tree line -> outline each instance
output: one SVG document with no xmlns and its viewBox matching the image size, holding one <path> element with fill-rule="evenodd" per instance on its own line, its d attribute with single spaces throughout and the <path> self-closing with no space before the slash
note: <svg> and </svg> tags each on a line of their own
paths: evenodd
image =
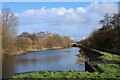
<svg viewBox="0 0 120 80">
<path fill-rule="evenodd" d="M 16 31 L 17 27 L 19 24 L 19 20 L 15 13 L 8 8 L 3 8 L 2 11 L 1 15 L 2 15 L 1 19 L 2 27 L 2 52 L 4 56 L 4 54 L 11 55 L 12 55 L 16 53 L 17 52 L 22 51 L 24 52 L 29 51 L 34 49 L 35 50 L 39 50 L 44 48 L 51 49 L 57 47 L 62 47 L 60 48 L 69 47 L 71 42 L 73 42 L 69 37 L 65 36 L 61 36 L 57 34 L 48 32 L 43 32 L 35 33 L 31 34 L 27 32 L 24 32 L 19 35 L 16 35 Z"/>
<path fill-rule="evenodd" d="M 48 32 L 43 32 L 35 33 L 31 34 L 27 32 L 24 32 L 22 33 L 16 37 L 16 43 L 15 44 L 18 50 L 24 50 L 35 49 L 39 49 L 48 48 L 46 49 L 59 48 L 57 47 L 61 48 L 70 47 L 70 43 L 74 42 L 72 40 L 71 41 L 69 37 L 61 36 L 57 34 Z"/>
<path fill-rule="evenodd" d="M 90 47 L 102 50 L 111 52 L 115 52 L 116 54 L 120 54 L 120 14 L 114 14 L 111 16 L 110 16 L 107 14 L 106 13 L 103 19 L 98 22 L 103 25 L 102 26 L 102 27 L 97 30 L 93 31 L 91 35 L 85 39 L 80 41 L 80 43 L 88 47 Z"/>
</svg>

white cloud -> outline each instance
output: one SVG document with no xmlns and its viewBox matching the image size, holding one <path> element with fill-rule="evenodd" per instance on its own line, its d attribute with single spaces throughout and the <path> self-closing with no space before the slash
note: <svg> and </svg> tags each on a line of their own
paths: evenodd
<svg viewBox="0 0 120 80">
<path fill-rule="evenodd" d="M 24 26 L 28 25 L 33 28 L 31 29 L 35 29 L 33 27 L 37 27 L 38 28 L 39 26 L 39 29 L 43 29 L 44 25 L 46 27 L 47 25 L 47 29 L 51 31 L 56 32 L 63 34 L 67 34 L 71 36 L 74 34 L 74 35 L 83 34 L 84 32 L 84 36 L 86 36 L 90 33 L 93 28 L 93 26 L 97 26 L 98 28 L 98 21 L 103 18 L 104 14 L 107 13 L 111 14 L 116 13 L 117 13 L 117 4 L 113 3 L 101 3 L 95 2 L 85 7 L 69 8 L 62 7 L 56 8 L 55 7 L 51 8 L 47 8 L 44 6 L 37 10 L 33 9 L 29 9 L 21 13 L 17 14 L 19 16 L 21 25 L 20 29 L 23 25 Z M 70 35 L 70 33 L 69 32 L 74 33 L 72 34 Z M 75 36 L 72 36 L 72 38 L 73 37 Z M 31 24 L 32 26 L 30 26 Z M 65 31 L 69 31 L 67 32 Z M 81 38 L 82 40 L 82 37 Z"/>
<path fill-rule="evenodd" d="M 84 13 L 86 12 L 86 9 L 82 7 L 78 7 L 77 10 L 77 12 Z"/>
<path fill-rule="evenodd" d="M 86 37 L 81 38 L 84 39 L 86 39 Z"/>
<path fill-rule="evenodd" d="M 118 10 L 118 4 L 112 3 L 100 3 L 96 2 L 91 4 L 87 7 L 87 11 L 90 12 L 95 12 L 100 15 L 104 15 L 106 13 L 112 14 L 117 12 Z"/>
<path fill-rule="evenodd" d="M 65 7 L 55 8 L 51 8 L 47 9 L 43 6 L 40 10 L 36 10 L 32 9 L 28 10 L 25 11 L 20 14 L 19 15 L 20 20 L 21 18 L 21 23 L 27 23 L 28 25 L 28 21 L 30 23 L 36 22 L 34 23 L 38 22 L 42 22 L 41 21 L 49 23 L 50 22 L 51 23 L 52 22 L 57 23 L 57 22 L 61 24 L 63 23 L 63 24 L 67 23 L 68 25 L 72 23 L 71 22 L 74 24 L 78 23 L 77 24 L 79 23 L 77 22 L 81 23 L 87 20 L 84 19 L 86 18 L 84 18 L 78 14 L 76 10 L 72 8 L 66 9 Z"/>
</svg>

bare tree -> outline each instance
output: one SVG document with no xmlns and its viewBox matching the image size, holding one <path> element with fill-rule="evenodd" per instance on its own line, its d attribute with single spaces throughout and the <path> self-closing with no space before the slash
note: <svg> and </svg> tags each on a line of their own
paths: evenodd
<svg viewBox="0 0 120 80">
<path fill-rule="evenodd" d="M 101 25 L 102 23 L 103 27 L 107 27 L 111 25 L 110 23 L 111 19 L 111 18 L 108 14 L 107 12 L 104 17 L 105 18 L 99 21 Z"/>
<path fill-rule="evenodd" d="M 1 16 L 2 14 L 2 50 L 6 53 L 7 52 L 8 53 L 15 50 L 14 48 L 15 46 L 14 47 L 15 42 L 15 38 L 16 28 L 19 22 L 17 17 L 14 12 L 13 12 L 8 8 L 3 8 L 2 11 Z"/>
<path fill-rule="evenodd" d="M 13 12 L 8 8 L 3 8 L 2 11 L 2 17 L 4 21 L 8 24 L 10 25 L 8 26 L 14 27 L 18 26 L 19 20 L 18 22 L 18 18 L 14 12 Z"/>
<path fill-rule="evenodd" d="M 112 18 L 112 19 L 111 23 L 113 27 L 115 27 L 120 28 L 120 14 L 114 14 Z"/>
<path fill-rule="evenodd" d="M 18 18 L 14 12 L 12 12 L 10 8 L 3 8 L 2 11 L 2 21 L 6 23 L 9 27 L 13 35 L 14 33 L 15 35 L 16 27 L 18 26 L 19 22 Z"/>
</svg>

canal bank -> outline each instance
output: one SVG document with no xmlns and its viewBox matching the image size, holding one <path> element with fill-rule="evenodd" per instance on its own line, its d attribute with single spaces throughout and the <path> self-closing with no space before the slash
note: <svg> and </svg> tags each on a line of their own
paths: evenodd
<svg viewBox="0 0 120 80">
<path fill-rule="evenodd" d="M 32 79 L 37 78 L 42 79 L 46 78 L 50 79 L 54 79 L 58 78 L 64 80 L 72 78 L 70 79 L 75 79 L 79 80 L 77 79 L 84 80 L 89 79 L 90 80 L 94 80 L 92 79 L 97 80 L 102 80 L 100 79 L 104 80 L 108 79 L 106 80 L 112 80 L 110 79 L 115 80 L 119 80 L 120 78 L 119 70 L 120 66 L 116 65 L 98 65 L 101 67 L 99 68 L 102 68 L 104 72 L 105 73 L 93 72 L 91 73 L 86 71 L 80 72 L 82 71 L 74 71 L 76 70 L 68 71 L 60 71 L 62 72 L 54 71 L 44 71 L 29 73 L 21 74 L 14 76 L 10 77 L 13 79 L 22 79 L 20 78 L 25 79 Z M 104 66 L 104 68 L 109 68 L 107 69 L 103 69 L 103 67 Z M 115 71 L 109 71 L 110 69 L 113 70 Z M 106 67 L 108 66 L 111 68 Z"/>
<path fill-rule="evenodd" d="M 27 49 L 23 50 L 25 49 L 19 49 L 15 50 L 12 54 L 8 55 L 7 53 L 9 53 L 4 51 L 2 53 L 5 55 L 9 56 L 13 56 L 17 55 L 24 54 L 32 52 L 36 52 L 46 50 L 51 50 L 60 49 L 69 48 L 67 47 L 57 47 L 47 48 L 43 47 L 39 49 L 35 48 L 34 50 L 33 48 Z"/>
<path fill-rule="evenodd" d="M 116 55 L 111 53 L 98 50 L 90 48 L 88 48 L 84 46 L 80 46 L 82 45 L 78 46 L 80 47 L 80 50 L 81 54 L 79 55 L 83 55 L 86 59 L 85 64 L 85 71 L 92 72 L 92 73 L 97 72 L 101 74 L 104 79 L 104 76 L 108 76 L 107 77 L 107 78 L 111 78 L 109 77 L 112 76 L 112 78 L 119 79 L 120 77 L 119 73 L 120 69 L 119 70 L 120 66 L 120 55 Z M 106 74 L 104 75 L 103 74 Z"/>
</svg>

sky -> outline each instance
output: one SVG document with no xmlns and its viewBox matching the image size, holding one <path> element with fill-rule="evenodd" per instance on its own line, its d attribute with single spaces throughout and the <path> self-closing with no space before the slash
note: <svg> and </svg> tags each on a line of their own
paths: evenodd
<svg viewBox="0 0 120 80">
<path fill-rule="evenodd" d="M 104 18 L 102 17 L 107 13 L 110 15 L 117 13 L 118 9 L 118 5 L 117 3 L 109 2 L 111 3 L 103 2 L 104 3 L 100 2 L 3 2 L 2 5 L 2 7 L 8 7 L 13 11 L 15 12 L 16 16 L 18 16 L 19 22 L 20 22 L 17 30 L 17 34 L 19 34 L 23 32 L 29 32 L 31 33 L 43 31 L 51 32 L 59 34 L 63 36 L 68 36 L 72 39 L 76 41 L 78 41 L 87 37 L 95 30 L 101 27 L 102 25 L 99 24 L 99 21 Z"/>
</svg>

